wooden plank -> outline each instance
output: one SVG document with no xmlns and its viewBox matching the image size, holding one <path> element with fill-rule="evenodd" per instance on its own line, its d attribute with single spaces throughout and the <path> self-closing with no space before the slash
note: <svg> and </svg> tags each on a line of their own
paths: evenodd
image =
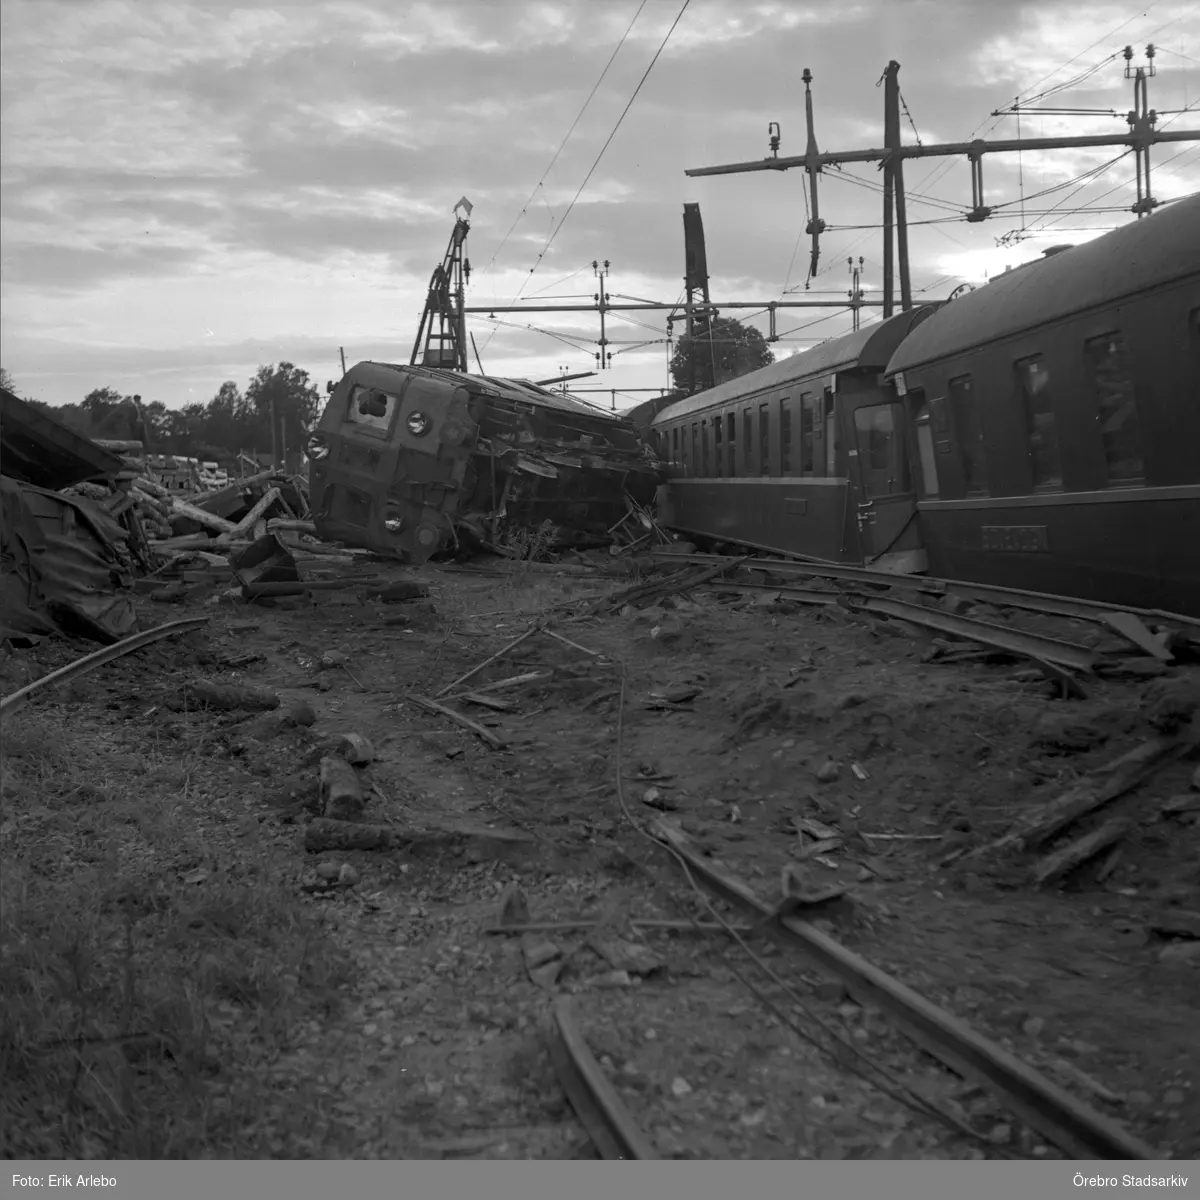
<svg viewBox="0 0 1200 1200">
<path fill-rule="evenodd" d="M 233 523 L 179 499 L 173 499 L 171 508 L 174 513 L 183 516 L 215 530 L 223 534 L 231 534 L 237 531 L 237 526 Z"/>
<path fill-rule="evenodd" d="M 1096 829 L 1078 838 L 1041 859 L 1033 870 L 1032 877 L 1035 884 L 1040 887 L 1061 879 L 1108 847 L 1121 840 L 1133 826 L 1133 822 L 1124 816 L 1109 820 Z"/>
<path fill-rule="evenodd" d="M 448 718 L 474 733 L 494 749 L 499 750 L 506 748 L 503 740 L 481 725 L 462 714 L 455 711 L 447 706 L 422 696 L 410 695 L 408 699 L 429 711 L 437 713 Z"/>
<path fill-rule="evenodd" d="M 996 841 L 972 851 L 964 857 L 965 861 L 1012 849 L 1033 847 L 1044 843 L 1075 821 L 1139 786 L 1165 764 L 1184 752 L 1187 742 L 1175 739 L 1150 739 L 1102 768 L 1097 769 L 1066 791 L 1023 819 L 1011 830 Z"/>
</svg>

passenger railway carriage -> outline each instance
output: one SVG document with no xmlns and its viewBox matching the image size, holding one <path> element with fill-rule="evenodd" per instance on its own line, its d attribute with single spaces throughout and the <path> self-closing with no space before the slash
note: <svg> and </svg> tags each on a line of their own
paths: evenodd
<svg viewBox="0 0 1200 1200">
<path fill-rule="evenodd" d="M 1082 246 L 1058 249 L 936 309 L 916 309 L 684 400 L 661 412 L 654 424 L 672 474 L 663 514 L 667 523 L 690 534 L 816 559 L 937 575 L 1200 615 L 1200 197 L 1181 201 Z"/>
<path fill-rule="evenodd" d="M 1178 202 L 1095 240 L 1015 269 L 945 307 L 902 342 L 888 366 L 888 376 L 905 405 L 916 450 L 920 521 L 931 574 L 1200 615 L 1200 201 L 1199 197 Z"/>
<path fill-rule="evenodd" d="M 918 571 L 926 564 L 915 521 L 915 497 L 905 442 L 904 406 L 881 377 L 891 356 L 906 334 L 923 323 L 935 310 L 928 305 L 843 336 L 676 403 L 655 418 L 659 455 L 668 462 L 671 477 L 662 514 L 667 525 L 694 535 L 841 563 L 871 563 L 882 569 Z"/>
</svg>

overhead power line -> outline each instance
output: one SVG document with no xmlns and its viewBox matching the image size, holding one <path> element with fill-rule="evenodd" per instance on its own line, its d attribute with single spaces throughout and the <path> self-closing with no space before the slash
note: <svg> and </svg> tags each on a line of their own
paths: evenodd
<svg viewBox="0 0 1200 1200">
<path fill-rule="evenodd" d="M 620 128 L 627 115 L 690 3 L 690 0 L 684 0 L 683 4 L 628 101 L 567 208 L 541 250 L 525 282 L 533 275 L 569 217 L 574 207 Z M 524 283 L 512 303 L 516 302 L 524 292 Z"/>
<path fill-rule="evenodd" d="M 533 200 L 554 166 L 606 76 L 614 61 L 646 4 L 646 0 L 642 1 L 588 96 L 554 154 L 549 164 L 491 258 L 487 268 L 492 267 L 521 219 L 526 213 L 529 205 Z"/>
</svg>

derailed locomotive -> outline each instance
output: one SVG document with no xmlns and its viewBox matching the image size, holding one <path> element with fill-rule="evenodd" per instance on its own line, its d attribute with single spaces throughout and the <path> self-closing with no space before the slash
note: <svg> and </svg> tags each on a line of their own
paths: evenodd
<svg viewBox="0 0 1200 1200">
<path fill-rule="evenodd" d="M 627 497 L 642 506 L 652 505 L 661 473 L 653 453 L 627 421 L 585 402 L 525 381 L 471 375 L 439 368 L 362 361 L 350 369 L 338 383 L 304 448 L 310 463 L 310 500 L 319 535 L 412 563 L 421 563 L 439 551 L 466 543 L 520 554 L 533 533 L 552 546 L 605 543 L 607 530 L 627 514 Z"/>
<path fill-rule="evenodd" d="M 935 575 L 1200 615 L 1200 197 L 1193 196 L 1085 244 L 1051 251 L 950 302 L 901 314 L 672 405 L 653 421 L 661 455 L 670 462 L 664 522 L 689 534 L 812 559 Z"/>
</svg>

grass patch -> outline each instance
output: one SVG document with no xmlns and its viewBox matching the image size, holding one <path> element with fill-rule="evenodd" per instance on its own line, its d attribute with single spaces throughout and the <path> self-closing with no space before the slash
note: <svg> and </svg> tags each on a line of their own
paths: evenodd
<svg viewBox="0 0 1200 1200">
<path fill-rule="evenodd" d="M 331 1119 L 318 1100 L 273 1085 L 272 1065 L 320 1032 L 336 1011 L 349 962 L 296 900 L 294 889 L 269 862 L 256 821 L 193 748 L 204 732 L 199 720 L 179 742 L 150 740 L 146 751 L 117 753 L 118 722 L 102 710 L 49 706 L 26 709 L 5 723 L 0 769 L 0 993 L 0 1150 L 6 1158 L 223 1158 L 317 1156 Z"/>
</svg>

